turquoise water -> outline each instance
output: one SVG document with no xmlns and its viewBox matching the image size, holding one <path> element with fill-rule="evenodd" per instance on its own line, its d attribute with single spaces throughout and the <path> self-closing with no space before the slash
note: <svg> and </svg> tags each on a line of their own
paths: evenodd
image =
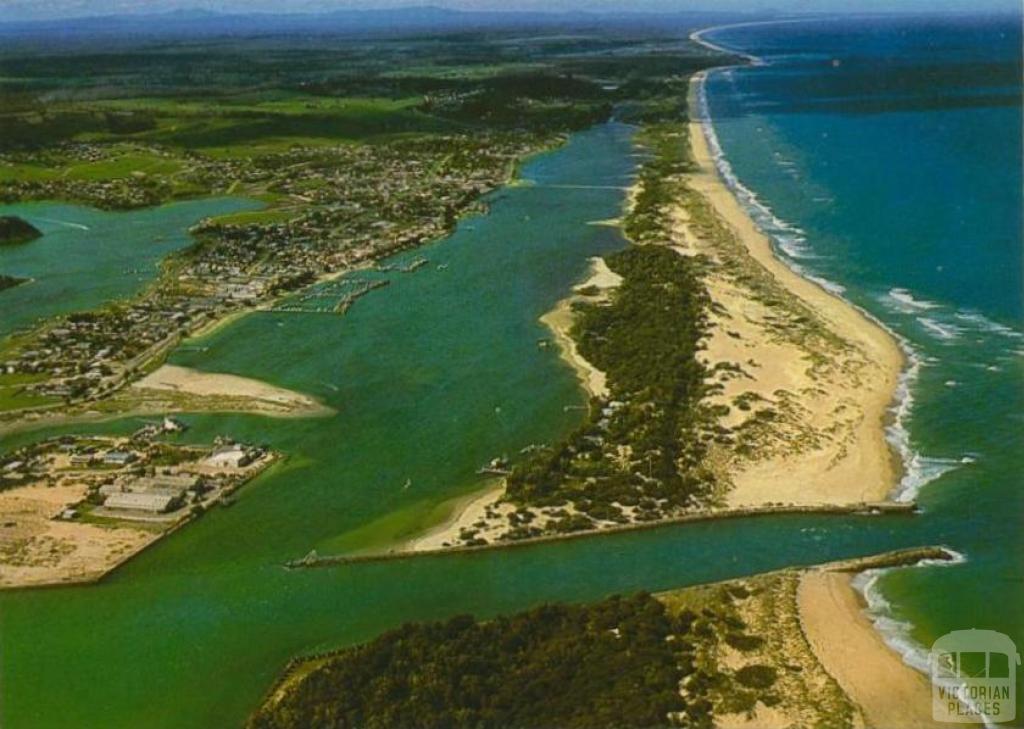
<svg viewBox="0 0 1024 729">
<path fill-rule="evenodd" d="M 399 529 L 412 525 L 438 503 L 480 485 L 474 469 L 495 455 L 556 438 L 577 423 L 583 396 L 570 369 L 536 341 L 549 335 L 536 321 L 584 275 L 589 257 L 625 245 L 615 229 L 589 223 L 618 216 L 634 164 L 631 128 L 609 124 L 575 136 L 566 147 L 530 160 L 522 174 L 535 184 L 508 188 L 489 196 L 490 214 L 464 220 L 452 236 L 408 256 L 426 255 L 432 264 L 412 274 L 389 274 L 393 284 L 361 298 L 346 316 L 255 313 L 173 356 L 180 364 L 256 377 L 318 395 L 339 411 L 333 418 L 279 421 L 247 416 L 192 416 L 188 438 L 200 442 L 220 433 L 270 444 L 288 455 L 288 461 L 244 489 L 231 509 L 217 509 L 136 559 L 97 586 L 0 593 L 1 724 L 5 727 L 223 727 L 239 725 L 288 659 L 298 653 L 359 642 L 404 622 L 470 612 L 484 618 L 553 600 L 581 601 L 623 591 L 656 590 L 913 545 L 947 542 L 970 555 L 966 567 L 918 571 L 957 574 L 982 566 L 976 526 L 982 522 L 994 540 L 1008 541 L 1009 521 L 990 518 L 995 505 L 980 499 L 975 523 L 959 508 L 931 508 L 921 517 L 852 518 L 789 516 L 686 525 L 489 552 L 288 572 L 281 563 L 310 551 L 363 547 L 389 531 L 386 519 L 399 513 Z M 91 426 L 96 430 L 128 430 L 133 422 Z M 945 484 L 971 471 L 964 469 L 947 474 Z M 1012 408 L 1014 403 L 993 397 L 992 406 Z"/>
<path fill-rule="evenodd" d="M 902 486 L 904 496 L 916 494 L 929 519 L 962 519 L 964 527 L 947 543 L 967 557 L 960 566 L 891 572 L 865 585 L 887 639 L 913 661 L 920 661 L 922 647 L 949 630 L 977 627 L 1008 633 L 1024 650 L 1024 551 L 1020 528 L 1024 514 L 1022 424 L 1024 417 L 1024 299 L 1021 178 L 1021 42 L 1019 17 L 956 20 L 898 19 L 761 25 L 713 31 L 707 38 L 764 59 L 764 65 L 716 72 L 705 86 L 710 113 L 724 156 L 754 211 L 792 264 L 839 286 L 844 295 L 880 319 L 906 341 L 914 366 L 902 426 L 891 434 L 905 452 L 908 470 Z"/>
<path fill-rule="evenodd" d="M 30 222 L 43 233 L 42 237 L 23 245 L 0 247 L 0 273 L 33 279 L 28 283 L 0 292 L 0 337 L 45 318 L 96 307 L 113 300 L 130 297 L 158 276 L 158 263 L 173 251 L 189 245 L 191 241 L 186 229 L 203 218 L 259 208 L 261 203 L 240 198 L 215 198 L 177 203 L 132 212 L 108 212 L 76 205 L 42 202 L 0 206 L 0 215 L 17 215 Z"/>
</svg>

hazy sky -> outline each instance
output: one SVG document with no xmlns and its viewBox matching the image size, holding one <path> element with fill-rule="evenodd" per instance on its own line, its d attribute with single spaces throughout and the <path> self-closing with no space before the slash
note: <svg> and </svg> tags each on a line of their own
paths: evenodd
<svg viewBox="0 0 1024 729">
<path fill-rule="evenodd" d="M 729 11 L 760 10 L 778 10 L 788 12 L 858 12 L 919 10 L 986 11 L 1020 11 L 1020 0 L 438 0 L 434 1 L 414 0 L 0 0 L 0 20 L 40 19 L 105 14 L 167 11 L 185 8 L 198 8 L 226 12 L 304 12 L 334 9 L 362 9 L 424 5 L 430 5 L 469 10 L 580 10 L 603 11 L 628 10 L 651 11 L 710 10 Z"/>
</svg>

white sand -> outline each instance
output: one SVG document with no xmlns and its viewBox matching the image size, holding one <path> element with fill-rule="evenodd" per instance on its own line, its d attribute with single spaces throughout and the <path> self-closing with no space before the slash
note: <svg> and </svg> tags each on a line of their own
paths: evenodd
<svg viewBox="0 0 1024 729">
<path fill-rule="evenodd" d="M 739 282 L 722 273 L 712 273 L 706 282 L 713 301 L 725 311 L 712 315 L 712 331 L 705 354 L 709 363 L 731 362 L 742 367 L 747 376 L 726 380 L 724 393 L 712 401 L 732 407 L 722 424 L 736 428 L 759 408 L 767 405 L 783 416 L 750 458 L 730 457 L 728 506 L 741 507 L 773 502 L 798 505 L 837 504 L 883 500 L 897 483 L 899 466 L 885 437 L 884 426 L 903 365 L 903 353 L 890 335 L 848 303 L 792 271 L 775 256 L 769 243 L 718 175 L 700 123 L 692 122 L 689 127 L 692 155 L 700 170 L 688 176 L 688 183 L 708 201 L 719 218 L 736 234 L 750 258 L 799 301 L 840 344 L 828 347 L 783 336 L 772 326 L 775 313 Z M 690 229 L 685 209 L 677 214 L 678 250 L 687 254 L 702 252 L 714 258 L 717 252 Z M 747 413 L 735 407 L 735 398 L 747 392 L 760 398 Z"/>
<path fill-rule="evenodd" d="M 867 726 L 879 729 L 913 729 L 949 725 L 932 721 L 931 698 L 931 685 L 925 676 L 903 663 L 899 656 L 887 647 L 864 613 L 860 597 L 851 584 L 851 574 L 812 569 L 802 576 L 798 591 L 798 603 L 803 631 L 819 661 L 862 712 Z"/>
<path fill-rule="evenodd" d="M 306 395 L 257 380 L 234 375 L 203 372 L 185 367 L 166 364 L 131 385 L 133 389 L 141 391 L 166 391 L 200 397 L 220 397 L 244 399 L 252 402 L 255 410 L 263 409 L 296 413 L 316 413 L 327 409 L 315 399 Z"/>
</svg>

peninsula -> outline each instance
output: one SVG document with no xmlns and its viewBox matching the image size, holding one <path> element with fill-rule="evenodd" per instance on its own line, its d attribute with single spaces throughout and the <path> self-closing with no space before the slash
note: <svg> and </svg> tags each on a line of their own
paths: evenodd
<svg viewBox="0 0 1024 729">
<path fill-rule="evenodd" d="M 4 270 L 36 281 L 6 294 L 22 318 L 0 340 L 0 602 L 4 617 L 4 726 L 56 725 L 72 710 L 83 726 L 394 727 L 840 727 L 852 729 L 929 726 L 929 682 L 883 640 L 874 578 L 891 569 L 893 610 L 904 609 L 900 579 L 959 577 L 977 564 L 966 527 L 928 494 L 926 517 L 900 486 L 905 467 L 885 436 L 900 408 L 908 361 L 888 327 L 778 257 L 724 161 L 704 96 L 708 76 L 745 60 L 701 41 L 689 16 L 661 29 L 615 17 L 579 27 L 475 29 L 449 34 L 205 38 L 62 53 L 27 45 L 0 58 L 7 103 L 0 112 L 0 203 L 62 235 L 0 250 Z M 89 280 L 91 243 L 112 254 Z M 918 621 L 911 603 L 905 611 L 923 637 L 947 625 Z M 47 270 L 65 238 L 69 273 Z M 31 316 L 50 293 L 63 306 Z M 120 224 L 142 233 L 117 247 Z M 54 671 L 68 677 L 54 700 Z M 8 274 L 0 290 L 26 281 Z"/>
<path fill-rule="evenodd" d="M 589 419 L 563 443 L 537 448 L 509 467 L 504 488 L 456 505 L 446 523 L 401 546 L 399 551 L 428 551 L 457 546 L 479 546 L 660 522 L 749 513 L 843 508 L 868 512 L 888 508 L 902 469 L 884 434 L 904 363 L 897 341 L 878 325 L 841 298 L 797 274 L 775 257 L 770 243 L 733 196 L 715 167 L 699 106 L 702 73 L 690 80 L 689 123 L 648 125 L 638 137 L 651 158 L 642 166 L 622 227 L 634 245 L 595 264 L 591 278 L 542 320 L 556 333 L 556 341 L 591 397 Z"/>
<path fill-rule="evenodd" d="M 45 440 L 0 455 L 0 588 L 9 588 L 95 582 L 163 536 L 200 516 L 213 505 L 230 503 L 231 494 L 271 464 L 278 455 L 255 446 L 220 438 L 212 445 L 183 445 L 173 438 L 186 427 L 174 419 L 166 418 L 144 426 L 127 438 L 65 435 Z"/>
</svg>

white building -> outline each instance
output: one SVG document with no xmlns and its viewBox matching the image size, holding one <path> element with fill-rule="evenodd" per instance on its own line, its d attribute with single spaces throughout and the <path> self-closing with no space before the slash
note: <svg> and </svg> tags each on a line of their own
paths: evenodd
<svg viewBox="0 0 1024 729">
<path fill-rule="evenodd" d="M 145 493 L 124 492 L 120 493 L 114 493 L 107 497 L 104 503 L 105 508 L 141 511 L 155 513 L 162 513 L 168 511 L 176 502 L 178 498 L 175 494 L 164 492 L 151 492 Z"/>
<path fill-rule="evenodd" d="M 251 458 L 241 446 L 237 445 L 230 445 L 216 448 L 211 455 L 205 460 L 204 465 L 215 468 L 241 468 L 247 465 L 251 462 Z"/>
</svg>

